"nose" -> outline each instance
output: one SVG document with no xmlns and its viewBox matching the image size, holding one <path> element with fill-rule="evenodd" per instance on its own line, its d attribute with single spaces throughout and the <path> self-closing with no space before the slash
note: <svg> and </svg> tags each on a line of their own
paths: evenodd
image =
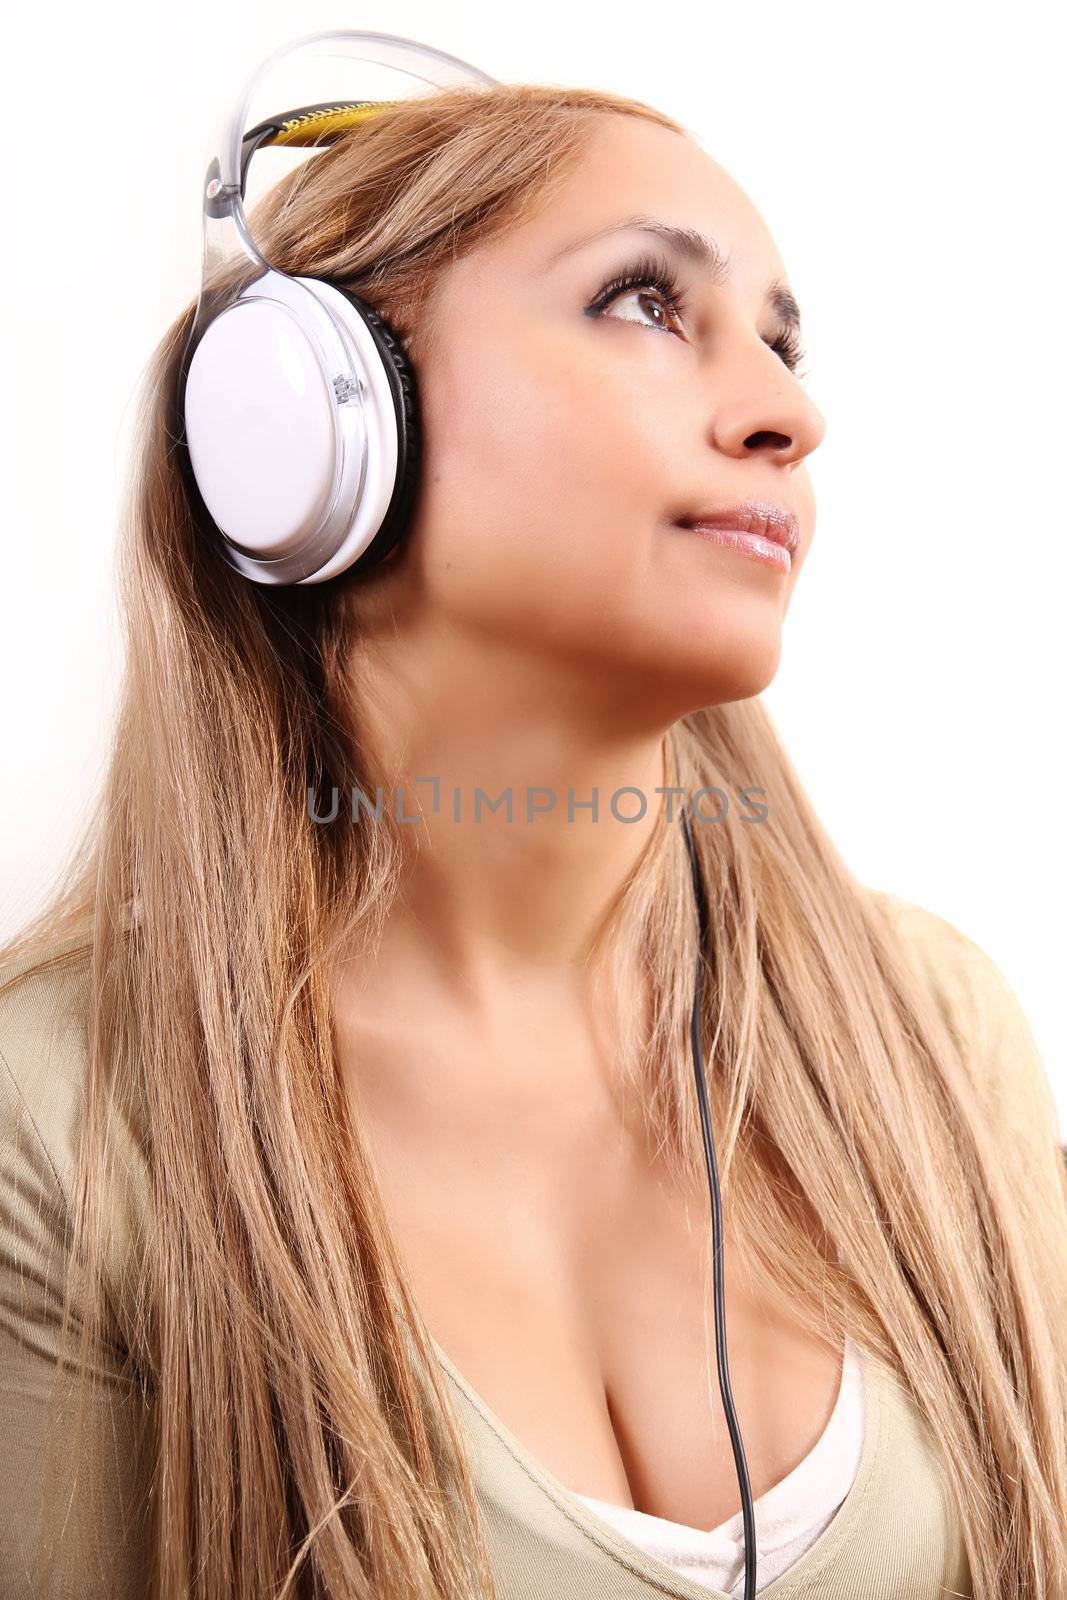
<svg viewBox="0 0 1067 1600">
<path fill-rule="evenodd" d="M 818 447 L 826 433 L 826 420 L 779 354 L 754 334 L 730 361 L 716 362 L 711 430 L 714 443 L 723 453 L 743 457 L 760 450 L 778 462 L 791 463 L 801 461 Z"/>
</svg>

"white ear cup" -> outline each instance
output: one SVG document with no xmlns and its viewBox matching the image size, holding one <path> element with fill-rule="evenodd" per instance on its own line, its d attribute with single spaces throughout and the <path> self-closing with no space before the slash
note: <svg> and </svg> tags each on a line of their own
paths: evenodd
<svg viewBox="0 0 1067 1600">
<path fill-rule="evenodd" d="M 387 369 L 380 343 L 355 305 L 334 286 L 313 278 L 291 278 L 270 268 L 208 325 L 191 358 L 185 382 L 184 419 L 190 462 L 203 503 L 224 539 L 225 557 L 245 575 L 267 583 L 321 582 L 350 566 L 370 545 L 386 517 L 397 486 L 402 419 L 398 415 L 398 377 Z"/>
<path fill-rule="evenodd" d="M 187 440 L 199 488 L 215 523 L 226 538 L 254 554 L 269 558 L 289 553 L 318 528 L 336 490 L 343 447 L 338 435 L 334 404 L 319 355 L 291 309 L 268 299 L 241 300 L 218 316 L 208 328 L 191 362 L 186 391 Z"/>
</svg>

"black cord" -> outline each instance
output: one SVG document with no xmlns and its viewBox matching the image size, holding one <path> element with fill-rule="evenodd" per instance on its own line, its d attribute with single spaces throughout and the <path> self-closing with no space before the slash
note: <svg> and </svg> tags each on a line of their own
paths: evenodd
<svg viewBox="0 0 1067 1600">
<path fill-rule="evenodd" d="M 712 1139 L 700 1035 L 701 970 L 708 937 L 708 917 L 706 897 L 697 859 L 688 809 L 686 804 L 681 811 L 691 866 L 694 895 L 697 904 L 699 937 L 690 1032 L 696 1084 L 702 1123 L 704 1150 L 710 1185 L 713 1229 L 714 1298 L 717 1364 L 720 1390 L 731 1440 L 742 1501 L 745 1567 L 744 1600 L 755 1600 L 757 1554 L 752 1499 L 744 1450 L 730 1389 L 727 1357 L 722 1262 L 722 1220 L 716 1158 Z"/>
</svg>

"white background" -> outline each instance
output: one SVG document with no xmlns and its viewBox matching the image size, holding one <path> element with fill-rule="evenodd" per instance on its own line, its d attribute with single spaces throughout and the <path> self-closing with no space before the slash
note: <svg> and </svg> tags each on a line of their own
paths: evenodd
<svg viewBox="0 0 1067 1600">
<path fill-rule="evenodd" d="M 0 932 L 10 932 L 39 898 L 102 771 L 105 725 L 120 667 L 111 566 L 133 391 L 153 345 L 199 284 L 199 188 L 215 127 L 259 61 L 283 42 L 322 28 L 364 28 L 412 37 L 474 62 L 496 78 L 602 86 L 650 101 L 680 119 L 745 187 L 772 228 L 803 311 L 809 387 L 829 426 L 810 465 L 818 502 L 817 534 L 787 620 L 782 665 L 765 697 L 819 812 L 859 880 L 929 906 L 967 932 L 1000 963 L 1025 1008 L 1050 1074 L 1067 1138 L 1067 1019 L 1063 1005 L 1065 855 L 1057 785 L 1062 761 L 1065 321 L 1062 302 L 1062 60 L 1046 0 L 1011 5 L 674 4 L 661 8 L 591 4 L 283 4 L 276 0 L 186 0 L 180 5 L 17 6 L 5 22 L 3 251 L 5 504 L 2 657 L 4 695 Z M 282 152 L 260 154 L 260 181 L 280 175 Z M 342 98 L 367 91 L 347 78 L 331 91 Z"/>
</svg>

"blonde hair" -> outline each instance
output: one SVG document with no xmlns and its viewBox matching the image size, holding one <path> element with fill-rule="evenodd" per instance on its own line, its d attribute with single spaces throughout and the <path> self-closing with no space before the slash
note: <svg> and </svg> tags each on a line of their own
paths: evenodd
<svg viewBox="0 0 1067 1600">
<path fill-rule="evenodd" d="M 103 793 L 48 907 L 0 952 L 29 971 L 89 958 L 88 1064 L 68 1300 L 84 1310 L 77 1361 L 84 1368 L 109 1316 L 100 1286 L 114 1158 L 111 1101 L 136 1115 L 150 1176 L 151 1219 L 138 1295 L 141 1379 L 155 1418 L 151 1594 L 160 1600 L 327 1596 L 492 1600 L 494 1584 L 460 1429 L 390 1233 L 364 1135 L 343 1092 L 332 1034 L 328 964 L 341 943 L 374 945 L 400 880 L 406 842 L 388 808 L 374 827 L 319 827 L 308 818 L 306 788 L 390 786 L 361 739 L 348 660 L 359 626 L 358 582 L 269 590 L 230 570 L 191 508 L 175 454 L 175 374 L 194 306 L 167 331 L 150 364 L 119 554 L 127 664 Z M 725 1217 L 742 1218 L 751 1257 L 814 1333 L 840 1328 L 891 1365 L 928 1420 L 959 1506 L 977 1600 L 1013 1600 L 1061 1591 L 1067 1569 L 1067 1182 L 1048 1144 L 995 1128 L 966 1044 L 818 823 L 759 698 L 686 715 L 667 735 L 668 782 L 735 793 L 758 782 L 771 798 L 767 824 L 747 826 L 731 807 L 721 825 L 694 829 L 712 920 L 704 962 L 702 1029 Z M 544 203 L 581 157 L 596 116 L 617 113 L 688 131 L 642 103 L 592 90 L 507 84 L 398 101 L 292 172 L 259 203 L 252 230 L 279 269 L 325 277 L 366 298 L 419 356 L 420 312 L 441 268 Z M 661 817 L 639 869 L 620 896 L 601 946 L 617 984 L 639 957 L 648 976 L 651 1021 L 630 1018 L 626 1064 L 640 1083 L 649 1128 L 677 1176 L 698 1181 L 705 1170 L 687 1040 L 697 939 L 683 836 Z"/>
</svg>

